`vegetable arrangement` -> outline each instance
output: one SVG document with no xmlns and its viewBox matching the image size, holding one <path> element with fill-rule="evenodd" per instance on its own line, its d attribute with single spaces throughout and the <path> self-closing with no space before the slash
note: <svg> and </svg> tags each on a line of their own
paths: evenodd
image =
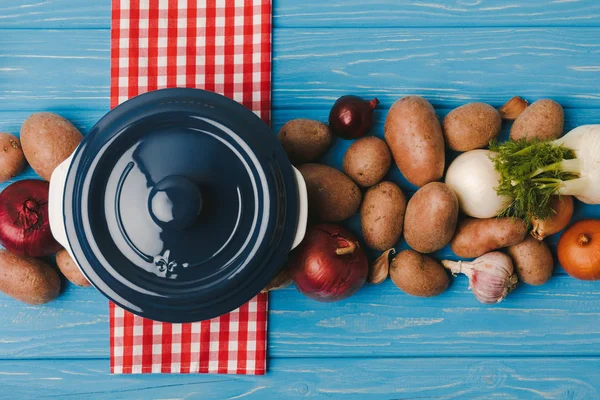
<svg viewBox="0 0 600 400">
<path fill-rule="evenodd" d="M 286 149 L 293 148 L 290 158 L 298 167 L 307 182 L 310 214 L 314 223 L 343 221 L 359 211 L 365 246 L 382 253 L 369 266 L 358 241 L 340 225 L 315 225 L 303 243 L 290 254 L 291 277 L 301 292 L 318 301 L 336 301 L 350 296 L 365 282 L 378 284 L 390 277 L 396 286 L 409 295 L 427 297 L 439 295 L 448 288 L 451 275 L 465 274 L 474 295 L 481 303 L 492 304 L 502 301 L 516 286 L 519 280 L 530 285 L 542 285 L 552 277 L 554 259 L 544 239 L 563 230 L 570 223 L 574 209 L 573 197 L 590 204 L 600 204 L 600 125 L 580 126 L 563 136 L 564 112 L 559 104 L 547 98 L 531 103 L 517 96 L 498 109 L 484 103 L 469 103 L 452 110 L 440 123 L 431 104 L 420 96 L 409 96 L 396 101 L 388 111 L 384 129 L 384 140 L 372 136 L 362 137 L 371 129 L 373 108 L 379 103 L 377 99 L 367 102 L 355 96 L 343 96 L 333 105 L 328 126 L 320 125 L 320 130 L 299 128 L 293 137 L 285 133 L 289 126 L 301 126 L 299 120 L 287 122 L 279 136 Z M 565 231 L 558 244 L 558 258 L 567 273 L 578 279 L 600 280 L 600 219 L 576 222 Z M 331 138 L 327 147 L 334 141 L 333 136 L 355 140 L 348 149 L 343 160 L 343 172 L 315 163 L 326 150 L 321 137 Z M 419 188 L 409 199 L 395 183 L 385 180 L 393 160 L 407 180 Z M 436 260 L 429 255 L 447 246 L 459 257 L 474 261 Z M 508 142 L 497 142 L 503 120 L 514 120 Z M 410 248 L 396 254 L 395 247 L 402 235 Z M 446 166 L 446 148 L 462 153 Z M 295 153 L 298 148 L 306 149 L 301 156 Z M 321 123 L 313 121 L 311 127 Z"/>
<path fill-rule="evenodd" d="M 575 205 L 572 197 L 589 204 L 600 204 L 600 125 L 579 126 L 560 138 L 565 121 L 562 106 L 546 98 L 530 104 L 516 96 L 498 110 L 484 103 L 469 103 L 450 112 L 440 123 L 431 104 L 420 96 L 407 96 L 395 102 L 387 113 L 383 139 L 366 135 L 371 130 L 377 99 L 367 101 L 355 96 L 343 96 L 333 106 L 327 124 L 303 118 L 287 122 L 277 135 L 292 163 L 296 165 L 306 181 L 311 224 L 303 242 L 291 253 L 287 264 L 264 291 L 283 288 L 294 282 L 301 293 L 320 301 L 339 301 L 352 295 L 366 283 L 379 284 L 389 277 L 398 288 L 411 296 L 429 297 L 439 295 L 449 287 L 451 274 L 467 274 L 472 291 L 479 301 L 490 304 L 503 300 L 520 281 L 532 285 L 542 285 L 552 277 L 554 259 L 544 239 L 565 229 L 571 221 Z M 69 255 L 53 240 L 48 223 L 48 182 L 54 169 L 72 153 L 83 137 L 69 121 L 53 113 L 35 113 L 23 123 L 20 138 L 0 132 L 0 182 L 14 178 L 28 163 L 44 180 L 15 181 L 0 193 L 0 243 L 7 250 L 0 250 L 0 291 L 28 304 L 42 304 L 53 300 L 61 290 L 60 273 L 77 286 L 90 286 Z M 569 226 L 558 242 L 558 259 L 567 273 L 579 280 L 600 280 L 600 220 L 584 220 Z M 337 137 L 354 140 L 344 156 L 342 171 L 318 163 Z M 417 191 L 410 197 L 391 180 L 385 180 L 393 162 Z M 339 223 L 359 212 L 364 244 Z M 458 257 L 475 259 L 471 261 L 435 260 L 430 254 L 448 246 Z M 497 142 L 503 120 L 514 120 L 509 142 Z M 395 247 L 403 235 L 410 248 L 397 253 Z M 462 153 L 446 166 L 447 148 Z M 369 263 L 364 247 L 378 251 L 380 255 Z M 58 269 L 47 263 L 45 257 L 55 254 Z"/>
<path fill-rule="evenodd" d="M 0 243 L 6 250 L 0 250 L 0 291 L 20 301 L 30 304 L 43 304 L 51 301 L 57 297 L 61 288 L 61 281 L 58 270 L 70 281 L 79 286 L 91 286 L 68 253 L 56 242 L 50 230 L 48 215 L 49 180 L 55 168 L 73 152 L 83 137 L 81 133 L 68 121 L 59 115 L 51 113 L 34 113 L 23 123 L 20 134 L 20 139 L 8 133 L 0 133 L 0 183 L 13 178 L 24 169 L 27 162 L 44 180 L 29 179 L 13 182 L 0 193 Z M 47 257 L 56 254 L 58 269 L 46 262 Z"/>
</svg>

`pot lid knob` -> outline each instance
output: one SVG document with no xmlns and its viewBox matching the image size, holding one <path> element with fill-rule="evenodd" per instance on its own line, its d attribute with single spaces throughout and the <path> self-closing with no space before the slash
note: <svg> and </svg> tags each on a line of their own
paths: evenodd
<svg viewBox="0 0 600 400">
<path fill-rule="evenodd" d="M 202 196 L 198 186 L 185 177 L 177 175 L 172 175 L 164 178 L 157 183 L 150 193 L 148 204 L 151 216 L 157 224 L 167 229 L 175 229 L 182 230 L 191 227 L 196 221 L 202 208 Z"/>
</svg>

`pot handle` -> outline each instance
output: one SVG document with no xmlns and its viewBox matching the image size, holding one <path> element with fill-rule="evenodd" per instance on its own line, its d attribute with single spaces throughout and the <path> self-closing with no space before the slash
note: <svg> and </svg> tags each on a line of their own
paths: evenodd
<svg viewBox="0 0 600 400">
<path fill-rule="evenodd" d="M 305 181 L 301 173 L 294 167 L 292 167 L 294 171 L 298 189 L 299 205 L 299 215 L 297 228 L 294 240 L 291 249 L 293 249 L 299 245 L 302 241 L 306 233 L 307 224 L 308 218 L 308 202 L 307 189 Z"/>
<path fill-rule="evenodd" d="M 71 254 L 71 250 L 69 244 L 66 232 L 63 211 L 64 194 L 67 174 L 74 154 L 74 152 L 70 157 L 63 161 L 60 165 L 56 167 L 51 176 L 50 182 L 48 203 L 49 217 L 49 222 L 52 234 L 56 241 L 60 244 Z"/>
</svg>

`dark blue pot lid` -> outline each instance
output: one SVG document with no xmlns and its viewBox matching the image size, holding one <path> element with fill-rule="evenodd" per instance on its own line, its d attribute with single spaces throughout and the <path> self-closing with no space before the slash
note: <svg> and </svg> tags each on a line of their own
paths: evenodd
<svg viewBox="0 0 600 400">
<path fill-rule="evenodd" d="M 268 126 L 253 113 L 238 103 L 214 93 L 193 89 L 165 89 L 141 95 L 118 106 L 99 121 L 85 138 L 76 152 L 66 179 L 64 206 L 65 225 L 69 243 L 75 259 L 93 285 L 120 306 L 134 313 L 151 319 L 172 322 L 187 322 L 209 319 L 226 313 L 246 303 L 267 285 L 285 262 L 293 241 L 298 221 L 298 192 L 293 170 L 282 148 Z"/>
</svg>

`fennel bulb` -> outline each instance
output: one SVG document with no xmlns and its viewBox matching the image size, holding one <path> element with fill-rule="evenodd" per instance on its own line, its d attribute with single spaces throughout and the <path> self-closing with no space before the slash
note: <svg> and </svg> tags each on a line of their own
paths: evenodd
<svg viewBox="0 0 600 400">
<path fill-rule="evenodd" d="M 553 141 L 544 141 L 536 140 L 529 142 L 522 140 L 499 143 L 492 143 L 490 147 L 495 153 L 492 157 L 495 170 L 500 174 L 500 180 L 496 190 L 499 195 L 507 196 L 511 199 L 499 215 L 518 217 L 529 221 L 533 218 L 542 220 L 553 216 L 554 211 L 551 206 L 551 197 L 555 195 L 571 195 L 588 204 L 600 204 L 600 125 L 584 125 L 574 129 L 561 138 Z"/>
<path fill-rule="evenodd" d="M 455 192 L 458 198 L 460 208 L 466 215 L 477 218 L 489 218 L 497 216 L 502 210 L 505 205 L 511 198 L 499 195 L 495 190 L 499 183 L 500 176 L 494 168 L 494 165 L 490 157 L 494 155 L 489 150 L 473 150 L 464 153 L 459 156 L 452 162 L 447 171 L 445 179 L 445 183 Z"/>
</svg>

